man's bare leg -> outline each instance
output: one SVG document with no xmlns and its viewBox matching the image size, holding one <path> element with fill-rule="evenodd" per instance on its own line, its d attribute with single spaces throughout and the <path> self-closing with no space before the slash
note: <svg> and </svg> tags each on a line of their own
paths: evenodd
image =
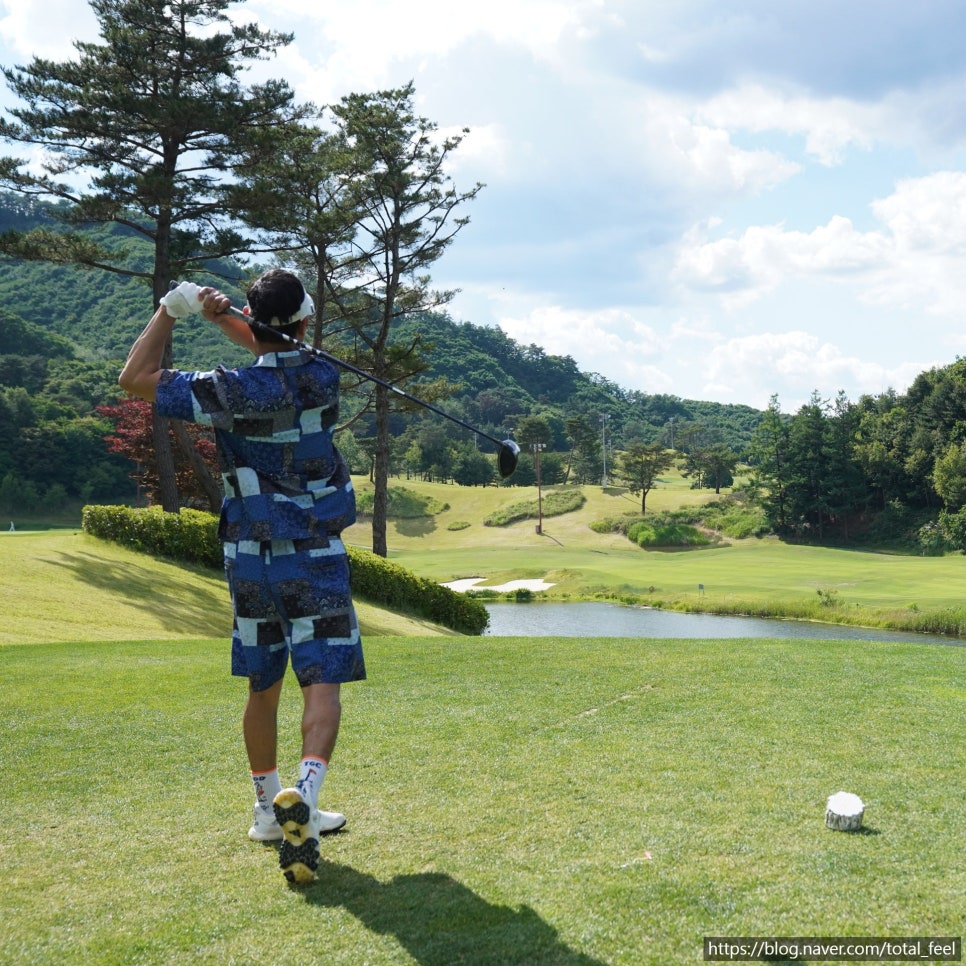
<svg viewBox="0 0 966 966">
<path fill-rule="evenodd" d="M 281 680 L 264 691 L 250 690 L 243 716 L 243 731 L 250 767 L 253 772 L 269 771 L 277 767 L 277 715 L 283 681 Z"/>
</svg>

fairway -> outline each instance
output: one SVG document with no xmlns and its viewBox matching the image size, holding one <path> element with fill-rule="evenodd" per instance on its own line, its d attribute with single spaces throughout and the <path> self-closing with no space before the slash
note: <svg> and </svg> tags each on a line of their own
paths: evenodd
<svg viewBox="0 0 966 966">
<path fill-rule="evenodd" d="M 365 633 L 369 680 L 344 688 L 344 726 L 324 791 L 324 805 L 348 814 L 347 830 L 325 839 L 318 883 L 304 889 L 288 888 L 278 871 L 276 849 L 247 841 L 252 795 L 239 727 L 245 684 L 227 673 L 228 606 L 220 574 L 141 556 L 72 531 L 10 535 L 2 548 L 9 579 L 0 641 L 5 808 L 14 828 L 0 840 L 0 961 L 34 966 L 81 962 L 103 966 L 277 963 L 568 966 L 674 964 L 700 961 L 704 936 L 959 936 L 965 890 L 966 788 L 960 753 L 966 733 L 966 664 L 963 649 L 874 642 L 472 638 L 420 634 L 400 617 L 407 636 L 379 636 L 396 618 L 381 611 Z M 830 832 L 824 825 L 825 801 L 841 789 L 859 794 L 867 806 L 860 834 Z M 520 576 L 545 570 L 539 555 L 492 548 L 474 563 Z M 290 679 L 281 710 L 283 770 L 298 761 L 298 695 Z M 753 544 L 778 577 L 785 547 Z M 591 574 L 597 551 L 584 548 L 574 565 Z M 628 572 L 604 559 L 601 580 Z M 961 559 L 896 561 L 901 565 L 961 563 Z M 650 559 L 629 545 L 619 558 Z"/>
<path fill-rule="evenodd" d="M 275 849 L 246 840 L 251 795 L 238 725 L 244 684 L 227 676 L 220 639 L 2 647 L 5 813 L 14 826 L 0 841 L 0 945 L 3 961 L 21 964 L 195 964 L 199 963 L 452 964 L 671 964 L 699 962 L 704 935 L 960 936 L 966 880 L 966 786 L 961 761 L 966 670 L 959 648 L 835 642 L 564 640 L 376 638 L 366 645 L 371 680 L 344 688 L 344 729 L 324 791 L 325 804 L 349 815 L 347 830 L 324 840 L 319 882 L 305 889 L 288 888 L 278 872 Z M 863 834 L 834 833 L 823 826 L 825 800 L 839 790 L 854 791 L 867 803 Z M 297 762 L 297 697 L 290 682 L 282 707 L 282 764 Z"/>
<path fill-rule="evenodd" d="M 390 482 L 449 505 L 444 512 L 414 520 L 389 520 L 389 558 L 423 576 L 443 582 L 472 577 L 485 578 L 481 588 L 519 579 L 542 579 L 555 585 L 540 595 L 548 599 L 612 599 L 711 612 L 790 616 L 909 630 L 931 630 L 911 625 L 929 614 L 961 611 L 966 601 L 966 558 L 961 554 L 925 557 L 783 543 L 774 537 L 727 540 L 706 549 L 667 551 L 642 549 L 620 535 L 595 533 L 590 524 L 640 509 L 640 500 L 617 488 L 581 487 L 587 501 L 580 510 L 544 520 L 540 535 L 532 519 L 500 527 L 484 526 L 482 520 L 499 508 L 536 497 L 536 488 L 462 487 L 403 480 Z M 714 498 L 712 493 L 689 490 L 686 480 L 672 474 L 648 497 L 648 509 L 668 509 Z M 365 519 L 346 531 L 346 541 L 364 547 L 371 545 L 371 528 Z M 819 592 L 834 600 L 835 607 L 820 608 Z M 459 530 L 448 529 L 453 520 L 470 524 Z"/>
</svg>

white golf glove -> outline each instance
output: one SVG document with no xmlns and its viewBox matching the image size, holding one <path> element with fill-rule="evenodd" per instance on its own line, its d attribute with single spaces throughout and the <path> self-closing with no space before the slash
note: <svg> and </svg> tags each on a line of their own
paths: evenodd
<svg viewBox="0 0 966 966">
<path fill-rule="evenodd" d="M 177 319 L 183 318 L 193 313 L 200 312 L 203 304 L 199 298 L 200 286 L 190 281 L 183 281 L 176 287 L 172 289 L 159 300 L 169 315 Z"/>
</svg>

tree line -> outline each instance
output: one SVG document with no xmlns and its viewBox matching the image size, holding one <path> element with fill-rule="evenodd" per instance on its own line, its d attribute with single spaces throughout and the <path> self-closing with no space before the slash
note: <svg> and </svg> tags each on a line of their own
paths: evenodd
<svg viewBox="0 0 966 966">
<path fill-rule="evenodd" d="M 298 102 L 284 78 L 246 85 L 242 74 L 256 62 L 274 58 L 295 36 L 232 21 L 230 13 L 240 0 L 90 0 L 101 31 L 99 43 L 74 42 L 76 57 L 59 63 L 36 57 L 28 64 L 3 67 L 4 79 L 17 100 L 0 123 L 0 137 L 21 153 L 0 159 L 0 185 L 28 199 L 56 200 L 57 228 L 10 229 L 0 236 L 0 253 L 22 260 L 75 266 L 142 280 L 156 305 L 174 280 L 210 274 L 213 260 L 271 257 L 301 273 L 316 297 L 316 340 L 350 330 L 358 361 L 383 381 L 399 382 L 426 368 L 418 352 L 390 343 L 391 328 L 405 314 L 444 306 L 453 293 L 432 290 L 428 270 L 469 220 L 459 211 L 483 186 L 457 191 L 445 169 L 466 133 L 439 137 L 437 125 L 415 113 L 413 83 L 385 91 L 350 94 L 327 108 Z M 175 513 L 180 505 L 175 450 L 187 456 L 206 490 L 214 485 L 209 468 L 182 425 L 152 413 L 152 431 L 161 506 Z M 362 411 L 373 413 L 377 494 L 373 533 L 373 551 L 385 555 L 385 510 L 391 400 L 385 388 L 369 382 Z M 125 229 L 92 233 L 91 226 Z M 170 343 L 165 364 L 175 361 Z"/>
<path fill-rule="evenodd" d="M 150 412 L 133 400 L 119 400 L 115 378 L 124 354 L 146 319 L 145 288 L 139 280 L 111 273 L 95 276 L 81 267 L 7 257 L 0 280 L 0 302 L 17 310 L 0 312 L 0 393 L 18 415 L 4 420 L 5 432 L 0 432 L 0 481 L 7 478 L 8 503 L 0 503 L 0 512 L 29 512 L 40 504 L 56 506 L 63 494 L 57 489 L 51 502 L 44 499 L 50 481 L 41 464 L 17 459 L 30 448 L 26 436 L 44 441 L 47 461 L 72 469 L 66 495 L 72 499 L 131 501 L 139 495 L 160 503 Z M 539 416 L 545 482 L 599 482 L 605 462 L 634 438 L 680 446 L 710 433 L 744 453 L 761 413 L 751 408 L 626 391 L 594 373 L 583 373 L 571 357 L 550 355 L 536 345 L 520 345 L 500 330 L 452 320 L 444 311 L 415 312 L 400 320 L 390 338 L 409 351 L 417 347 L 427 367 L 409 388 L 499 439 L 520 433 L 528 447 L 536 437 L 527 434 L 526 419 Z M 478 444 L 471 434 L 418 408 L 390 412 L 389 473 L 477 485 L 497 482 L 489 444 Z M 356 474 L 370 474 L 374 463 L 375 423 L 359 388 L 346 379 L 339 445 Z M 247 355 L 222 338 L 214 327 L 196 322 L 175 328 L 174 356 L 197 369 L 244 363 Z M 30 202 L 0 191 L 0 236 L 9 230 L 48 231 L 58 224 L 50 203 Z M 183 440 L 171 438 L 180 505 L 210 508 L 204 491 L 183 451 Z M 245 269 L 230 259 L 209 263 L 210 273 L 240 300 Z M 148 246 L 122 226 L 86 230 L 135 252 Z M 123 459 L 97 447 L 101 436 L 125 440 L 136 488 L 122 471 Z M 75 423 L 91 442 L 81 461 L 71 446 L 60 452 L 65 427 Z M 532 453 L 526 448 L 518 470 L 506 485 L 533 485 L 536 477 Z M 327 349 L 351 359 L 350 332 L 327 338 Z M 187 437 L 215 471 L 191 425 Z M 605 439 L 601 433 L 601 414 L 608 414 Z"/>
<path fill-rule="evenodd" d="M 833 400 L 824 400 L 817 393 L 792 416 L 783 415 L 774 397 L 753 437 L 747 458 L 753 467 L 751 489 L 776 533 L 792 539 L 853 541 L 870 535 L 878 542 L 913 544 L 923 554 L 966 546 L 966 362 L 958 358 L 954 363 L 921 373 L 904 394 L 892 390 L 852 402 L 841 393 Z"/>
</svg>

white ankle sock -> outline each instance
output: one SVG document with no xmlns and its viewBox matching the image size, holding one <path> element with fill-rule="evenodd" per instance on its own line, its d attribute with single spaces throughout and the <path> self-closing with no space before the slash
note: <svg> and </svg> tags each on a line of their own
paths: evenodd
<svg viewBox="0 0 966 966">
<path fill-rule="evenodd" d="M 281 786 L 277 768 L 268 771 L 260 772 L 250 772 L 255 791 L 257 805 L 268 813 L 272 813 L 272 804 L 275 797 L 281 790 Z"/>
<path fill-rule="evenodd" d="M 327 771 L 328 763 L 323 759 L 316 757 L 304 757 L 301 762 L 300 776 L 295 787 L 302 795 L 311 808 L 317 808 L 318 800 L 321 787 Z"/>
</svg>

